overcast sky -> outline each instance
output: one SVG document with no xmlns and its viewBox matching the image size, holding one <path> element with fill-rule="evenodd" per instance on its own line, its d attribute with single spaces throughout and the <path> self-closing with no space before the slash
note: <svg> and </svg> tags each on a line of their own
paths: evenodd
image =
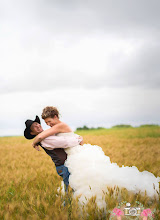
<svg viewBox="0 0 160 220">
<path fill-rule="evenodd" d="M 160 110 L 160 23 L 160 0 L 120 0 L 118 1 L 112 0 L 15 0 L 0 0 L 0 98 L 1 102 L 0 113 L 0 136 L 7 135 L 22 135 L 25 127 L 24 123 L 26 119 L 35 119 L 36 114 L 40 116 L 43 108 L 49 105 L 58 107 L 61 114 L 61 120 L 69 124 L 73 129 L 84 125 L 96 127 L 97 126 L 110 127 L 114 125 L 123 123 L 137 126 L 141 124 L 150 123 L 160 124 L 159 114 Z M 48 127 L 43 123 L 45 129 Z"/>
</svg>

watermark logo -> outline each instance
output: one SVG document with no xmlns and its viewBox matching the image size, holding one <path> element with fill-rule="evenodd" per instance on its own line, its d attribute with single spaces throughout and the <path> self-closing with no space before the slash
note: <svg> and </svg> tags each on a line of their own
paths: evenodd
<svg viewBox="0 0 160 220">
<path fill-rule="evenodd" d="M 138 220 L 141 219 L 146 220 L 150 220 L 154 219 L 154 214 L 156 210 L 157 209 L 152 210 L 148 208 L 146 210 L 143 205 L 138 201 L 136 201 L 137 207 L 132 207 L 130 203 L 125 201 L 120 203 L 119 202 L 119 206 L 115 208 L 111 211 L 108 212 L 110 212 L 110 216 L 109 220 L 117 219 L 118 220 L 129 219 L 133 219 L 133 217 L 135 217 L 134 220 Z"/>
</svg>

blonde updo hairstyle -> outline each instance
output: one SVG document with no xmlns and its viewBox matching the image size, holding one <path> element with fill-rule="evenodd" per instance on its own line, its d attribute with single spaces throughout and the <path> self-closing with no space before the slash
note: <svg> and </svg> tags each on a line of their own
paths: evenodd
<svg viewBox="0 0 160 220">
<path fill-rule="evenodd" d="M 56 107 L 50 106 L 48 106 L 44 108 L 41 117 L 42 115 L 42 119 L 50 118 L 54 118 L 55 114 L 58 118 L 59 120 L 59 114 L 60 116 L 58 109 Z"/>
</svg>

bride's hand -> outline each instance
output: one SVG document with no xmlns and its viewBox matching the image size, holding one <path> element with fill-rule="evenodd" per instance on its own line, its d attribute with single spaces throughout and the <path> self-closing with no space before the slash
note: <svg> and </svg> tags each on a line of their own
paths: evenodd
<svg viewBox="0 0 160 220">
<path fill-rule="evenodd" d="M 35 146 L 35 148 L 37 151 L 41 151 L 40 150 L 39 146 Z"/>
<path fill-rule="evenodd" d="M 82 142 L 80 142 L 80 145 L 83 145 L 83 137 L 81 136 L 80 135 L 78 139 Z"/>
<path fill-rule="evenodd" d="M 40 149 L 38 145 L 32 144 L 33 147 L 38 151 L 40 151 Z"/>
</svg>

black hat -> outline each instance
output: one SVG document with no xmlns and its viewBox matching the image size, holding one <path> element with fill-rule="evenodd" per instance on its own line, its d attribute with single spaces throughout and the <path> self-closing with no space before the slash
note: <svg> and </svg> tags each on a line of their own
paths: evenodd
<svg viewBox="0 0 160 220">
<path fill-rule="evenodd" d="M 25 125 L 26 125 L 26 129 L 24 131 L 24 137 L 27 139 L 32 139 L 37 135 L 31 135 L 30 132 L 31 132 L 30 128 L 33 123 L 36 122 L 40 124 L 41 124 L 40 120 L 38 116 L 37 115 L 34 121 L 32 120 L 26 120 Z"/>
</svg>

